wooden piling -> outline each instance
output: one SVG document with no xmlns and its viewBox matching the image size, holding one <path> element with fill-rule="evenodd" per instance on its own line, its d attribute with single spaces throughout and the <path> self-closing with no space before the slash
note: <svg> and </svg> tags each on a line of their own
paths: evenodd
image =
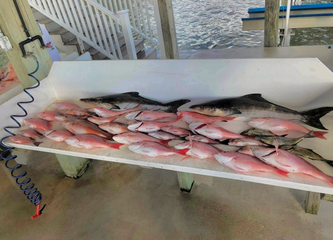
<svg viewBox="0 0 333 240">
<path fill-rule="evenodd" d="M 194 175 L 190 173 L 178 172 L 177 173 L 180 189 L 181 191 L 188 192 L 188 194 L 191 190 L 194 183 L 193 176 Z"/>
<path fill-rule="evenodd" d="M 307 192 L 307 194 L 305 206 L 305 212 L 308 213 L 317 215 L 319 210 L 320 202 L 320 193 L 311 192 Z"/>
<path fill-rule="evenodd" d="M 279 0 L 265 0 L 265 12 L 264 33 L 264 47 L 277 47 L 279 42 L 278 32 L 279 28 L 278 29 L 279 9 Z"/>
</svg>

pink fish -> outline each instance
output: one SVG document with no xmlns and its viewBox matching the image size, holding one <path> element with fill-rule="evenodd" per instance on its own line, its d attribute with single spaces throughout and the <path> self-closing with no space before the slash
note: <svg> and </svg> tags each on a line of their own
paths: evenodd
<svg viewBox="0 0 333 240">
<path fill-rule="evenodd" d="M 255 157 L 252 151 L 251 146 L 247 145 L 247 146 L 242 147 L 236 151 L 238 152 L 239 153 L 240 153 L 248 155 Z"/>
<path fill-rule="evenodd" d="M 73 121 L 71 122 L 82 120 L 86 117 L 82 118 L 84 117 L 82 117 L 71 115 L 57 115 L 59 116 L 55 116 L 55 118 L 56 120 L 61 122 L 68 121 Z"/>
<path fill-rule="evenodd" d="M 330 184 L 333 184 L 333 177 L 329 176 L 322 172 L 317 168 L 303 159 L 287 151 L 280 149 L 279 148 L 277 152 L 275 148 L 252 147 L 252 151 L 255 156 L 263 161 L 276 167 L 284 171 L 292 173 L 300 173 L 311 176 L 315 178 L 320 179 Z"/>
<path fill-rule="evenodd" d="M 112 136 L 108 133 L 106 133 L 104 132 L 95 125 L 87 121 L 83 120 L 78 120 L 78 121 L 71 122 L 73 121 L 66 121 L 62 123 L 64 127 L 72 133 L 75 134 L 93 134 L 101 137 L 108 138 Z"/>
<path fill-rule="evenodd" d="M 29 138 L 22 136 L 12 136 L 8 138 L 15 143 L 20 144 L 27 144 L 31 143 L 35 145 L 35 146 L 39 146 L 42 142 L 36 142 L 33 140 Z"/>
<path fill-rule="evenodd" d="M 118 143 L 111 143 L 107 141 L 107 140 L 95 135 L 89 134 L 81 134 L 83 135 L 78 135 L 71 137 L 67 138 L 65 141 L 68 145 L 79 148 L 85 149 L 104 148 L 109 148 L 118 149 L 124 144 Z"/>
<path fill-rule="evenodd" d="M 107 118 L 92 116 L 94 117 L 88 117 L 87 120 L 98 125 L 105 123 L 109 123 L 112 122 L 120 116 L 107 117 Z"/>
<path fill-rule="evenodd" d="M 214 159 L 214 155 L 219 153 L 221 151 L 220 150 L 208 144 L 200 142 L 194 141 L 192 142 L 188 142 L 180 143 L 174 146 L 175 149 L 190 149 L 186 154 L 195 158 L 204 159 L 208 159 L 206 158 L 213 159 Z"/>
<path fill-rule="evenodd" d="M 225 152 L 221 151 L 221 152 L 215 155 L 214 156 L 217 161 L 226 166 L 232 169 L 236 172 L 241 174 L 256 173 L 271 173 L 285 177 L 288 177 L 287 172 L 280 170 L 262 162 L 259 160 L 251 156 L 240 153 L 234 152 Z"/>
<path fill-rule="evenodd" d="M 172 134 L 166 132 L 160 131 L 156 131 L 158 132 L 152 132 L 148 133 L 148 135 L 161 140 L 173 140 L 182 139 Z"/>
<path fill-rule="evenodd" d="M 62 111 L 63 115 L 64 114 L 79 116 L 89 116 L 93 115 L 91 114 L 87 111 L 83 109 L 70 109 Z"/>
<path fill-rule="evenodd" d="M 190 135 L 190 131 L 187 130 L 179 127 L 171 126 L 165 126 L 161 128 L 161 130 L 172 134 L 174 135 L 181 136 L 186 136 Z"/>
<path fill-rule="evenodd" d="M 171 125 L 181 119 L 179 116 L 178 118 L 172 121 L 168 122 L 159 122 L 155 121 L 139 122 L 135 123 L 128 126 L 128 129 L 132 131 L 148 132 L 152 132 L 160 130 L 162 127 L 166 126 Z"/>
<path fill-rule="evenodd" d="M 81 107 L 76 104 L 67 102 L 55 102 L 57 103 L 53 103 L 52 106 L 61 111 L 64 111 L 74 109 L 81 109 Z"/>
<path fill-rule="evenodd" d="M 136 119 L 134 120 L 143 121 L 153 121 L 166 118 L 177 118 L 177 115 L 174 113 L 169 113 L 156 111 L 150 110 L 146 110 L 144 111 L 138 111 L 132 112 L 126 115 L 125 118 L 131 120 Z"/>
<path fill-rule="evenodd" d="M 268 118 L 256 118 L 258 119 L 253 119 L 248 122 L 249 125 L 253 127 L 261 129 L 270 131 L 275 134 L 277 135 L 281 135 L 288 134 L 289 131 L 298 131 L 306 134 L 310 132 L 310 130 L 301 125 L 298 124 L 294 122 L 282 119 Z M 323 135 L 329 132 L 319 131 L 312 131 L 311 135 L 322 139 L 326 139 Z"/>
<path fill-rule="evenodd" d="M 179 111 L 177 115 L 183 118 L 181 119 L 189 124 L 195 122 L 199 122 L 206 123 L 206 124 L 224 121 L 227 121 L 232 120 L 236 117 L 227 117 L 229 116 L 223 117 L 211 116 L 193 112 L 183 111 Z"/>
<path fill-rule="evenodd" d="M 91 108 L 91 110 L 92 110 L 98 115 L 105 118 L 109 117 L 118 116 L 132 111 L 136 109 L 141 105 L 139 103 L 138 105 L 131 109 L 129 109 L 121 111 L 110 110 L 108 109 L 96 107 Z"/>
<path fill-rule="evenodd" d="M 36 118 L 32 118 L 28 119 L 24 119 L 24 121 L 23 121 L 28 127 L 36 130 L 47 131 L 51 130 L 51 124 L 48 122 L 42 119 Z"/>
<path fill-rule="evenodd" d="M 141 154 L 147 157 L 164 157 L 174 155 L 176 154 L 186 156 L 186 153 L 190 150 L 188 149 L 182 149 L 178 150 L 168 147 L 165 146 L 155 142 L 138 142 L 140 143 L 135 143 L 131 144 L 128 148 L 132 151 L 136 153 Z"/>
<path fill-rule="evenodd" d="M 74 135 L 70 132 L 66 130 L 52 130 L 50 131 L 46 131 L 44 135 L 48 138 L 54 141 L 58 142 L 62 142 L 66 140 L 68 138 L 73 136 Z"/>
<path fill-rule="evenodd" d="M 212 140 L 203 136 L 197 135 L 190 135 L 192 136 L 188 136 L 184 139 L 188 140 L 200 142 L 204 143 L 213 144 L 219 144 L 219 142 Z"/>
<path fill-rule="evenodd" d="M 240 138 L 238 139 L 232 139 L 228 141 L 228 145 L 233 146 L 239 146 L 239 147 L 251 145 L 249 146 L 268 146 L 260 141 L 254 140 L 256 139 L 246 138 Z"/>
<path fill-rule="evenodd" d="M 108 123 L 100 124 L 99 127 L 100 128 L 110 133 L 115 135 L 123 133 L 130 132 L 127 128 L 127 125 L 119 123 L 115 123 L 111 122 L 112 123 Z"/>
<path fill-rule="evenodd" d="M 25 129 L 27 130 L 22 130 L 18 132 L 21 135 L 25 137 L 30 138 L 36 139 L 41 138 L 44 136 L 42 135 L 36 131 L 32 129 Z"/>
<path fill-rule="evenodd" d="M 114 140 L 120 143 L 126 144 L 130 144 L 140 142 L 146 142 L 144 141 L 151 142 L 155 142 L 160 143 L 164 145 L 168 145 L 169 140 L 160 140 L 142 133 L 134 132 L 127 132 L 129 133 L 124 133 L 117 135 L 113 136 L 113 140 Z"/>
<path fill-rule="evenodd" d="M 47 121 L 54 121 L 58 120 L 54 117 L 61 115 L 59 112 L 55 111 L 46 111 L 42 112 L 36 115 L 36 117 L 40 118 Z"/>
<path fill-rule="evenodd" d="M 202 135 L 211 139 L 222 140 L 229 139 L 242 138 L 246 138 L 246 136 L 245 136 L 228 131 L 225 129 L 221 127 L 213 125 L 201 123 L 191 123 L 189 126 L 192 131 L 194 133 Z"/>
</svg>

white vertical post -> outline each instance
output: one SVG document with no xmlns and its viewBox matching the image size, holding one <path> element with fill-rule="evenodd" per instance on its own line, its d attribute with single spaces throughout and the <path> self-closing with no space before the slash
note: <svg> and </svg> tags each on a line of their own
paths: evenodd
<svg viewBox="0 0 333 240">
<path fill-rule="evenodd" d="M 289 40 L 288 42 L 289 34 L 289 24 L 290 12 L 291 4 L 291 0 L 288 0 L 287 3 L 286 21 L 286 26 L 285 26 L 283 42 L 283 46 L 288 46 L 289 44 L 288 45 Z"/>
<path fill-rule="evenodd" d="M 84 54 L 85 53 L 85 49 L 83 41 L 78 37 L 77 36 L 77 41 L 79 46 L 80 54 Z"/>
<path fill-rule="evenodd" d="M 129 14 L 128 15 L 129 11 L 127 8 L 126 10 L 122 10 L 117 12 L 117 15 L 119 15 L 120 20 L 124 36 L 126 46 L 128 55 L 130 60 L 131 59 L 136 60 L 137 58 L 135 46 L 130 23 Z"/>
<path fill-rule="evenodd" d="M 164 43 L 163 32 L 161 23 L 161 19 L 158 4 L 158 0 L 152 0 L 152 6 L 153 4 L 155 18 L 157 31 L 158 43 L 158 48 L 160 51 L 161 55 L 161 59 L 166 59 L 166 55 Z"/>
</svg>

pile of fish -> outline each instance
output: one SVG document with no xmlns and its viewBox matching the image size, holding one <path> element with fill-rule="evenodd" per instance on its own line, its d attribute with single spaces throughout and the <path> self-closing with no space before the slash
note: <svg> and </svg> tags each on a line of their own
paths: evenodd
<svg viewBox="0 0 333 240">
<path fill-rule="evenodd" d="M 19 131 L 17 135 L 9 138 L 15 143 L 39 145 L 45 137 L 57 142 L 64 142 L 73 147 L 85 149 L 93 149 L 106 148 L 119 149 L 123 145 L 128 145 L 129 150 L 147 157 L 160 157 L 174 155 L 183 156 L 182 160 L 188 157 L 199 159 L 213 159 L 241 174 L 253 174 L 270 173 L 285 177 L 290 173 L 299 173 L 319 179 L 333 185 L 333 177 L 327 175 L 306 160 L 324 161 L 333 167 L 333 162 L 325 159 L 310 149 L 297 146 L 304 138 L 314 138 L 325 139 L 326 131 L 314 131 L 307 128 L 304 124 L 323 130 L 327 130 L 320 121 L 321 117 L 332 111 L 333 107 L 324 107 L 302 112 L 298 112 L 270 102 L 265 99 L 259 94 L 251 94 L 235 98 L 227 98 L 190 106 L 190 111 L 178 111 L 179 107 L 189 102 L 188 98 L 167 103 L 163 103 L 142 97 L 136 92 L 125 93 L 100 97 L 79 99 L 90 108 L 82 108 L 76 104 L 67 102 L 56 102 L 46 111 L 39 113 L 35 118 L 25 119 L 24 123 L 29 129 Z M 250 129 L 237 133 L 219 126 L 219 122 L 235 123 L 245 120 Z M 220 149 L 221 143 L 240 148 L 236 151 L 224 151 Z M 184 128 L 173 124 L 183 122 Z M 178 140 L 172 148 L 170 141 Z M 298 137 L 289 137 L 297 132 Z"/>
</svg>

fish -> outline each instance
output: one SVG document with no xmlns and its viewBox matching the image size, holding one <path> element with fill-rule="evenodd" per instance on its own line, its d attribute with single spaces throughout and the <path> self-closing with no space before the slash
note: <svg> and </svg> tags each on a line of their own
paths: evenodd
<svg viewBox="0 0 333 240">
<path fill-rule="evenodd" d="M 252 128 L 247 130 L 246 130 L 240 133 L 242 135 L 247 136 L 262 137 L 266 137 L 275 136 L 275 134 L 273 134 L 273 133 L 269 131 L 256 128 Z"/>
<path fill-rule="evenodd" d="M 237 150 L 236 152 L 248 155 L 255 157 L 255 155 L 253 153 L 250 145 L 248 145 L 243 147 L 242 147 Z"/>
<path fill-rule="evenodd" d="M 179 107 L 189 102 L 189 99 L 183 99 L 170 102 L 166 103 L 163 103 L 145 98 L 140 96 L 138 92 L 125 92 L 125 93 L 110 95 L 92 98 L 83 98 L 79 100 L 92 105 L 99 105 L 107 109 L 116 108 L 120 109 L 119 105 L 124 104 L 140 104 L 140 108 L 143 110 L 157 110 L 167 112 L 171 112 L 175 113 Z"/>
<path fill-rule="evenodd" d="M 56 116 L 61 115 L 61 113 L 56 111 L 44 111 L 40 113 L 35 116 L 37 117 L 47 121 L 57 121 L 56 117 L 55 119 Z"/>
<path fill-rule="evenodd" d="M 280 170 L 262 162 L 254 157 L 245 154 L 234 152 L 228 152 L 220 151 L 219 153 L 214 155 L 215 159 L 223 165 L 224 165 L 232 169 L 236 172 L 240 174 L 263 173 L 270 173 L 281 176 L 286 177 L 288 177 L 287 172 Z"/>
<path fill-rule="evenodd" d="M 9 139 L 13 142 L 17 144 L 31 144 L 29 143 L 36 145 L 34 146 L 38 146 L 43 142 L 37 142 L 31 138 L 15 135 L 17 136 L 10 136 Z"/>
<path fill-rule="evenodd" d="M 73 121 L 71 122 L 76 121 L 83 120 L 87 117 L 86 116 L 82 116 L 66 115 L 57 115 L 59 116 L 55 116 L 55 118 L 56 120 L 61 122 L 68 121 Z"/>
<path fill-rule="evenodd" d="M 107 117 L 107 118 L 92 116 L 93 117 L 88 117 L 87 120 L 98 125 L 106 123 L 108 123 L 112 122 L 118 118 L 120 116 Z"/>
<path fill-rule="evenodd" d="M 305 135 L 301 137 L 297 138 L 288 138 L 281 136 L 263 137 L 258 136 L 254 138 L 264 143 L 275 147 L 276 143 L 280 146 L 292 146 L 297 144 L 306 138 L 310 138 L 315 137 L 311 135 L 311 132 L 310 132 Z"/>
<path fill-rule="evenodd" d="M 136 109 L 141 105 L 139 104 L 133 108 L 125 110 L 120 111 L 111 110 L 103 108 L 95 107 L 91 108 L 90 111 L 94 111 L 98 116 L 106 118 L 109 117 L 119 116 L 126 113 L 130 112 Z"/>
<path fill-rule="evenodd" d="M 190 135 L 192 133 L 186 129 L 178 127 L 172 126 L 163 126 L 165 127 L 161 127 L 161 130 L 165 132 L 172 133 L 170 134 L 176 135 L 181 137 Z"/>
<path fill-rule="evenodd" d="M 47 131 L 51 130 L 51 124 L 49 122 L 42 119 L 36 118 L 28 118 L 30 119 L 25 119 L 23 120 L 24 124 L 30 128 L 37 130 L 43 131 Z"/>
<path fill-rule="evenodd" d="M 68 138 L 73 136 L 74 135 L 70 132 L 66 130 L 51 130 L 46 132 L 45 132 L 44 136 L 54 141 L 59 142 L 63 142 Z"/>
<path fill-rule="evenodd" d="M 147 121 L 153 121 L 161 119 L 170 118 L 177 118 L 177 114 L 173 113 L 164 112 L 149 110 L 145 110 L 143 111 L 137 111 L 129 113 L 125 116 L 125 118 L 130 120 Z"/>
<path fill-rule="evenodd" d="M 211 116 L 202 114 L 194 112 L 184 111 L 178 111 L 178 116 L 182 117 L 182 120 L 189 124 L 195 122 L 200 122 L 208 124 L 212 123 L 229 121 L 235 119 L 235 117 L 231 117 L 225 116 L 227 117 Z"/>
<path fill-rule="evenodd" d="M 163 127 L 166 126 L 171 125 L 181 119 L 179 116 L 178 118 L 172 121 L 166 122 L 149 121 L 141 122 L 134 123 L 129 125 L 128 128 L 129 130 L 133 131 L 146 132 L 146 133 L 150 132 L 154 132 L 159 130 Z"/>
<path fill-rule="evenodd" d="M 74 134 L 92 134 L 105 138 L 110 138 L 111 136 L 110 134 L 105 132 L 100 129 L 95 125 L 91 123 L 84 120 L 79 120 L 75 121 L 66 121 L 61 124 L 69 131 Z"/>
<path fill-rule="evenodd" d="M 187 151 L 186 155 L 191 156 L 195 158 L 202 159 L 215 159 L 214 156 L 214 155 L 219 153 L 221 151 L 220 150 L 208 144 L 200 142 L 194 141 L 190 142 L 189 140 L 188 142 L 180 143 L 175 145 L 174 148 L 177 149 L 189 149 L 189 151 Z"/>
<path fill-rule="evenodd" d="M 181 138 L 172 134 L 166 132 L 160 131 L 156 131 L 158 132 L 152 132 L 148 133 L 148 135 L 161 140 L 177 140 L 181 139 Z"/>
<path fill-rule="evenodd" d="M 191 123 L 189 126 L 189 127 L 193 133 L 202 135 L 211 139 L 215 140 L 219 140 L 221 141 L 226 139 L 245 138 L 247 137 L 242 135 L 231 132 L 221 127 L 214 125 L 202 123 Z"/>
<path fill-rule="evenodd" d="M 64 114 L 78 116 L 89 116 L 93 115 L 86 110 L 82 109 L 68 109 L 70 110 L 65 110 L 61 112 Z"/>
<path fill-rule="evenodd" d="M 61 111 L 64 111 L 74 109 L 81 109 L 81 107 L 76 104 L 67 102 L 55 102 L 57 103 L 53 103 L 51 106 Z"/>
<path fill-rule="evenodd" d="M 312 131 L 294 122 L 282 119 L 268 118 L 256 118 L 258 119 L 253 119 L 248 122 L 248 125 L 257 128 L 270 131 L 275 134 L 278 135 L 282 135 L 287 134 L 291 131 L 296 131 L 308 134 L 307 133 L 311 132 L 311 135 L 322 139 L 326 139 L 323 135 L 328 133 L 329 132 L 319 131 Z"/>
<path fill-rule="evenodd" d="M 329 160 L 324 158 L 320 155 L 315 152 L 311 149 L 305 148 L 298 146 L 282 146 L 281 149 L 285 150 L 300 157 L 311 160 L 318 161 L 322 161 L 327 163 L 331 166 L 333 166 L 333 160 Z"/>
<path fill-rule="evenodd" d="M 240 138 L 236 139 L 230 139 L 226 140 L 228 145 L 231 146 L 237 146 L 241 147 L 250 145 L 251 146 L 267 146 L 266 144 L 260 141 L 254 139 L 246 138 Z"/>
<path fill-rule="evenodd" d="M 156 142 L 165 145 L 169 146 L 168 145 L 169 140 L 160 140 L 142 133 L 136 132 L 127 132 L 129 133 L 124 133 L 113 136 L 113 140 L 114 140 L 117 142 L 125 144 L 130 144 L 140 142 Z"/>
<path fill-rule="evenodd" d="M 32 129 L 25 129 L 27 130 L 22 130 L 18 132 L 21 135 L 25 137 L 35 139 L 35 140 L 43 137 L 43 135 L 42 135 L 36 131 Z"/>
<path fill-rule="evenodd" d="M 320 118 L 324 116 L 333 110 L 333 107 L 323 107 L 300 112 L 278 105 L 268 101 L 262 97 L 259 93 L 245 95 L 240 97 L 220 99 L 200 104 L 190 106 L 190 110 L 204 114 L 216 116 L 228 116 L 237 114 L 241 114 L 249 118 L 263 118 L 267 117 L 272 118 L 277 118 L 291 120 L 299 120 L 308 125 L 323 130 L 327 130 L 320 121 Z"/>
<path fill-rule="evenodd" d="M 327 175 L 311 164 L 302 158 L 295 155 L 287 151 L 280 149 L 276 150 L 275 148 L 252 147 L 252 151 L 255 156 L 261 160 L 284 171 L 292 173 L 299 173 L 307 175 L 324 181 L 330 184 L 333 184 L 333 177 Z"/>
<path fill-rule="evenodd" d="M 77 148 L 86 149 L 105 148 L 110 148 L 119 150 L 120 148 L 123 144 L 119 143 L 111 143 L 105 139 L 101 137 L 91 134 L 84 134 L 80 135 L 76 135 L 68 138 L 64 141 L 69 145 Z"/>
<path fill-rule="evenodd" d="M 203 136 L 197 135 L 190 135 L 192 136 L 188 136 L 184 138 L 189 141 L 189 140 L 194 141 L 205 143 L 212 144 L 219 144 L 219 142 L 212 140 Z"/>
<path fill-rule="evenodd" d="M 127 125 L 119 123 L 115 123 L 111 122 L 112 123 L 104 123 L 99 125 L 99 129 L 100 128 L 114 135 L 121 134 L 121 133 L 130 132 L 127 128 Z"/>
<path fill-rule="evenodd" d="M 186 153 L 190 150 L 188 149 L 183 149 L 177 150 L 155 142 L 140 142 L 138 143 L 134 143 L 128 146 L 129 150 L 130 150 L 138 154 L 145 155 L 143 156 L 150 157 L 164 157 L 174 155 L 179 155 L 186 156 Z"/>
</svg>

